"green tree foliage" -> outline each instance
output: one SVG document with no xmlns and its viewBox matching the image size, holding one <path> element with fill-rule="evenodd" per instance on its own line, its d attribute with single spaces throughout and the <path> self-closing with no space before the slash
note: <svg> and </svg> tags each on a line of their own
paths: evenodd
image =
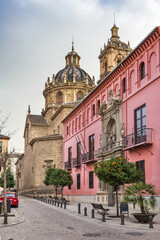
<svg viewBox="0 0 160 240">
<path fill-rule="evenodd" d="M 56 192 L 56 197 L 57 195 L 57 190 L 60 186 L 61 190 L 61 194 L 63 194 L 63 188 L 68 185 L 72 185 L 73 184 L 73 180 L 72 177 L 68 171 L 62 169 L 54 168 L 49 168 L 46 173 L 46 174 L 44 182 L 45 185 L 54 185 Z"/>
<path fill-rule="evenodd" d="M 15 186 L 15 182 L 14 177 L 10 169 L 10 167 L 9 167 L 6 172 L 6 187 L 9 188 L 13 188 Z M 1 174 L 0 182 L 0 186 L 3 187 L 4 187 L 4 176 L 5 175 Z"/>
<path fill-rule="evenodd" d="M 119 216 L 118 199 L 118 186 L 130 183 L 138 182 L 142 179 L 143 175 L 143 172 L 139 170 L 137 170 L 135 164 L 127 161 L 124 157 L 117 157 L 113 158 L 113 157 L 108 161 L 103 161 L 99 162 L 94 165 L 94 171 L 98 178 L 105 183 L 107 183 L 110 185 L 115 187 L 116 193 L 117 214 L 117 216 Z"/>
<path fill-rule="evenodd" d="M 155 197 L 156 193 L 155 190 L 155 186 L 151 184 L 146 184 L 142 182 L 140 182 L 138 183 L 127 186 L 127 187 L 125 191 L 125 195 L 124 200 L 129 203 L 133 203 L 133 206 L 137 205 L 140 207 L 141 211 L 141 213 L 146 214 L 144 213 L 149 213 L 149 212 L 151 208 L 154 209 L 156 205 L 156 201 Z M 147 196 L 147 198 L 144 197 Z M 149 194 L 149 198 L 148 196 Z"/>
</svg>

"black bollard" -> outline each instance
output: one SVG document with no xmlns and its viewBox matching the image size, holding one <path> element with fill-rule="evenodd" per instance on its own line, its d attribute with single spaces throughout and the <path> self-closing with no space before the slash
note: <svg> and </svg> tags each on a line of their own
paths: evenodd
<svg viewBox="0 0 160 240">
<path fill-rule="evenodd" d="M 55 199 L 55 205 L 56 207 L 56 202 L 57 202 Z"/>
<path fill-rule="evenodd" d="M 62 206 L 63 202 L 61 201 L 60 207 L 62 208 Z"/>
<path fill-rule="evenodd" d="M 105 222 L 105 212 L 103 210 L 102 215 L 102 222 Z"/>
<path fill-rule="evenodd" d="M 84 216 L 87 216 L 87 208 L 85 206 L 84 211 Z"/>
<path fill-rule="evenodd" d="M 149 216 L 149 228 L 153 228 L 153 217 L 151 216 Z"/>
<path fill-rule="evenodd" d="M 58 202 L 58 208 L 59 206 L 59 200 Z"/>
<path fill-rule="evenodd" d="M 120 215 L 121 221 L 121 225 L 125 225 L 124 220 L 124 214 L 122 214 Z"/>
<path fill-rule="evenodd" d="M 94 211 L 94 209 L 92 209 L 91 212 L 91 218 L 95 218 Z"/>
<path fill-rule="evenodd" d="M 66 201 L 64 201 L 64 209 L 66 209 Z"/>
<path fill-rule="evenodd" d="M 54 200 L 52 200 L 52 205 L 54 205 Z"/>
<path fill-rule="evenodd" d="M 78 214 L 81 214 L 81 205 L 82 204 L 78 203 Z"/>
<path fill-rule="evenodd" d="M 8 214 L 6 213 L 4 213 L 4 224 L 8 224 Z"/>
</svg>

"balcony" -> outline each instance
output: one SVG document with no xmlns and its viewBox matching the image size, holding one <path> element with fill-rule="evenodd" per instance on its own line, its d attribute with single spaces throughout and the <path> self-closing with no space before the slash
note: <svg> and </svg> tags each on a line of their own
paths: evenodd
<svg viewBox="0 0 160 240">
<path fill-rule="evenodd" d="M 65 169 L 67 170 L 71 170 L 72 169 L 71 162 L 72 161 L 69 161 L 65 162 Z"/>
<path fill-rule="evenodd" d="M 139 146 L 152 144 L 152 130 L 154 129 L 150 128 L 144 128 L 139 131 L 133 133 L 126 136 L 125 137 L 125 148 L 122 150 L 125 150 L 137 147 Z"/>
<path fill-rule="evenodd" d="M 73 158 L 73 167 L 80 167 L 82 162 L 82 155 L 80 155 L 76 158 Z"/>
<path fill-rule="evenodd" d="M 98 153 L 98 151 L 96 150 L 94 151 L 88 152 L 84 154 L 82 154 L 82 163 L 85 164 L 92 162 L 96 162 L 98 160 L 96 156 Z"/>
</svg>

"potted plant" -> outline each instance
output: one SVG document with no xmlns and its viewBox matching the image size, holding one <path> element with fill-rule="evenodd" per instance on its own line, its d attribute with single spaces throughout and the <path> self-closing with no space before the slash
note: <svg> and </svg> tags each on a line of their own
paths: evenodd
<svg viewBox="0 0 160 240">
<path fill-rule="evenodd" d="M 149 216 L 152 216 L 152 218 L 157 214 L 153 213 L 150 213 L 150 210 L 155 208 L 156 204 L 156 200 L 155 197 L 156 193 L 155 190 L 155 186 L 151 184 L 146 184 L 142 182 L 139 182 L 128 186 L 127 187 L 125 191 L 125 195 L 124 200 L 129 203 L 133 203 L 134 208 L 137 204 L 140 207 L 141 213 L 133 213 L 132 215 L 140 222 L 145 222 L 145 223 L 149 221 Z"/>
</svg>

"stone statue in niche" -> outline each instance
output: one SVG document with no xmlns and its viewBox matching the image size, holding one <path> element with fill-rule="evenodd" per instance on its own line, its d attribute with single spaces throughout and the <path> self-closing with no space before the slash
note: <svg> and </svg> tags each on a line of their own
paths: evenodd
<svg viewBox="0 0 160 240">
<path fill-rule="evenodd" d="M 113 142 L 113 135 L 112 130 L 109 136 L 108 142 L 109 146 L 109 148 L 112 148 Z"/>
<path fill-rule="evenodd" d="M 100 138 L 99 143 L 100 147 L 102 147 L 102 134 L 100 134 Z"/>
<path fill-rule="evenodd" d="M 116 137 L 117 139 L 116 134 L 116 127 L 113 131 L 113 142 L 115 145 L 116 141 Z"/>
<path fill-rule="evenodd" d="M 123 123 L 121 123 L 121 127 L 120 132 L 121 130 L 121 136 L 124 137 L 125 135 L 125 124 Z"/>
</svg>

